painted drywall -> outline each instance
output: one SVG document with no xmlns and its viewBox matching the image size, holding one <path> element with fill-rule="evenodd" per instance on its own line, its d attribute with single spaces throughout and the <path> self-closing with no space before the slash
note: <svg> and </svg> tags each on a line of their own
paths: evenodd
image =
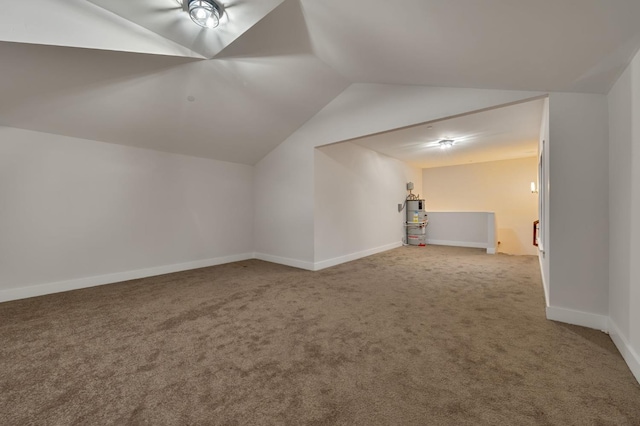
<svg viewBox="0 0 640 426">
<path fill-rule="evenodd" d="M 427 244 L 467 247 L 485 248 L 489 254 L 496 254 L 496 215 L 492 212 L 438 212 L 428 211 Z"/>
<path fill-rule="evenodd" d="M 550 166 L 548 171 L 549 209 L 549 237 L 545 248 L 550 256 L 548 316 L 553 319 L 567 319 L 557 313 L 563 310 L 582 317 L 588 313 L 589 322 L 580 324 L 605 330 L 608 311 L 608 234 L 609 222 L 608 199 L 608 117 L 606 96 L 562 93 L 551 93 L 549 101 L 549 130 L 548 151 Z"/>
<path fill-rule="evenodd" d="M 253 256 L 253 171 L 251 166 L 241 165 L 4 127 L 0 128 L 0 297 L 11 298 L 66 289 L 128 277 L 127 272 L 141 271 L 134 276 L 172 271 L 171 265 L 181 265 L 185 269 Z"/>
<path fill-rule="evenodd" d="M 14 1 L 4 2 L 2 14 L 0 14 L 0 40 L 4 41 L 37 44 L 66 46 L 93 49 L 116 50 L 154 54 L 194 57 L 202 57 L 191 50 L 153 32 L 105 10 L 87 1 L 79 0 L 52 1 L 47 0 L 33 0 L 29 2 L 30 11 L 25 11 L 23 3 Z M 165 0 L 166 4 L 172 6 L 169 0 Z"/>
<path fill-rule="evenodd" d="M 542 201 L 538 208 L 540 237 L 539 248 L 539 259 L 541 267 L 541 272 L 545 294 L 546 305 L 549 306 L 549 293 L 550 251 L 548 242 L 549 240 L 549 224 L 550 220 L 549 207 L 549 175 L 550 165 L 548 151 L 547 147 L 549 139 L 549 99 L 547 98 L 544 103 L 538 150 L 538 158 L 539 166 L 543 163 L 542 177 L 539 170 L 538 175 L 539 201 Z"/>
<path fill-rule="evenodd" d="M 640 56 L 636 55 L 631 69 L 633 85 L 632 84 L 633 128 L 632 150 L 633 154 L 632 167 L 631 217 L 637 220 L 632 221 L 631 232 L 631 247 L 630 258 L 636 260 L 631 265 L 631 285 L 629 302 L 630 306 L 630 329 L 629 333 L 631 346 L 635 357 L 634 372 L 636 377 L 640 382 L 640 262 L 636 261 L 640 258 L 640 222 L 636 219 L 640 216 Z"/>
<path fill-rule="evenodd" d="M 636 377 L 640 380 L 640 268 L 638 260 L 640 256 L 640 226 L 638 222 L 640 215 L 640 52 L 614 86 L 608 96 L 609 116 L 609 211 L 610 218 L 609 247 L 609 302 L 610 332 L 614 341 L 629 364 Z"/>
<path fill-rule="evenodd" d="M 256 213 L 255 217 L 256 249 L 258 257 L 285 264 L 310 269 L 315 267 L 314 220 L 315 199 L 314 192 L 314 148 L 325 145 L 379 132 L 527 99 L 541 95 L 534 92 L 508 91 L 369 84 L 353 84 L 258 163 L 255 170 Z"/>
<path fill-rule="evenodd" d="M 636 260 L 631 265 L 631 271 L 630 275 L 631 281 L 630 296 L 629 300 L 630 306 L 630 327 L 629 334 L 630 348 L 634 363 L 631 362 L 631 356 L 627 357 L 633 368 L 634 374 L 640 383 L 640 262 L 636 261 L 640 258 L 640 224 L 637 219 L 632 222 L 631 233 L 631 259 Z M 634 219 L 640 217 L 640 123 L 638 119 L 640 114 L 640 60 L 636 56 L 632 70 L 634 83 L 632 89 L 634 117 L 633 132 L 632 195 L 632 211 L 631 215 Z"/>
<path fill-rule="evenodd" d="M 531 193 L 530 183 L 537 180 L 538 161 L 536 157 L 525 158 L 423 169 L 423 187 L 428 211 L 482 211 L 495 213 L 497 226 L 498 252 L 516 255 L 537 255 L 537 249 L 532 243 L 532 222 L 538 219 L 538 195 Z"/>
<path fill-rule="evenodd" d="M 421 172 L 419 168 L 412 167 L 401 161 L 348 142 L 320 148 L 314 151 L 314 189 L 315 200 L 314 219 L 315 269 L 330 266 L 387 249 L 400 246 L 405 233 L 405 211 L 399 212 L 397 206 L 403 203 L 407 195 L 406 182 L 414 182 L 414 193 L 422 194 Z"/>
<path fill-rule="evenodd" d="M 631 254 L 632 246 L 631 231 L 633 223 L 632 208 L 633 127 L 634 113 L 632 101 L 632 70 L 628 69 L 612 89 L 608 96 L 610 119 L 610 145 L 609 150 L 610 180 L 609 184 L 610 198 L 610 245 L 609 260 L 610 264 L 609 279 L 610 283 L 609 294 L 610 317 L 625 336 L 630 337 L 630 306 L 631 274 Z M 637 110 L 634 115 L 640 114 Z"/>
</svg>

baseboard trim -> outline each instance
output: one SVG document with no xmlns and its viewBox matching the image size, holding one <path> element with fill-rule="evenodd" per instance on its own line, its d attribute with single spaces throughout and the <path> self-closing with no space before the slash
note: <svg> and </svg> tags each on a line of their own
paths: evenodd
<svg viewBox="0 0 640 426">
<path fill-rule="evenodd" d="M 481 248 L 486 249 L 488 254 L 495 254 L 497 250 L 493 247 L 488 247 L 489 243 L 469 242 L 459 241 L 441 240 L 427 239 L 426 243 L 430 245 L 455 246 L 456 247 Z"/>
<path fill-rule="evenodd" d="M 143 269 L 63 281 L 4 290 L 0 291 L 0 302 L 6 302 L 74 290 L 116 283 L 130 280 L 155 276 L 229 263 L 251 259 L 254 257 L 253 253 L 245 253 L 240 254 L 189 262 L 155 267 Z"/>
<path fill-rule="evenodd" d="M 547 319 L 551 320 L 585 327 L 604 331 L 608 331 L 608 318 L 607 316 L 569 309 L 551 306 L 546 306 L 546 315 Z"/>
<path fill-rule="evenodd" d="M 627 339 L 620 331 L 616 323 L 610 318 L 609 319 L 608 324 L 609 334 L 612 340 L 625 360 L 636 380 L 640 383 L 640 357 L 636 351 L 632 347 Z"/>
<path fill-rule="evenodd" d="M 546 281 L 545 276 L 544 270 L 543 259 L 540 251 L 538 255 L 540 267 L 541 276 L 543 287 L 544 294 L 545 298 L 545 306 L 549 306 L 548 284 Z"/>
<path fill-rule="evenodd" d="M 317 262 L 314 263 L 314 271 L 317 271 L 341 264 L 390 250 L 401 247 L 403 245 L 401 241 L 397 242 L 378 247 L 338 257 Z"/>
<path fill-rule="evenodd" d="M 283 265 L 297 268 L 312 271 L 314 270 L 314 263 L 312 262 L 304 261 L 296 259 L 282 257 L 270 255 L 262 253 L 256 252 L 254 254 L 254 258 L 260 260 Z"/>
<path fill-rule="evenodd" d="M 0 290 L 0 303 L 74 290 L 116 283 L 136 279 L 144 278 L 229 263 L 251 259 L 257 259 L 311 271 L 319 270 L 402 246 L 401 241 L 392 244 L 317 263 L 259 253 L 246 253 L 196 261 L 123 272 L 36 285 L 4 290 Z"/>
</svg>

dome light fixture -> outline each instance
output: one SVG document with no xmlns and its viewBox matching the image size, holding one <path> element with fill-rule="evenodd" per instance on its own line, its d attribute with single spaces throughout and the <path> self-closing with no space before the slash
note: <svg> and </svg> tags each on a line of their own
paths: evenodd
<svg viewBox="0 0 640 426">
<path fill-rule="evenodd" d="M 203 28 L 216 28 L 219 24 L 220 18 L 223 13 L 223 8 L 216 0 L 188 0 L 188 12 L 192 21 Z M 186 4 L 186 1 L 182 4 Z"/>
<path fill-rule="evenodd" d="M 439 142 L 440 148 L 443 150 L 447 150 L 451 148 L 454 144 L 455 141 L 450 139 L 445 139 L 440 141 Z"/>
</svg>

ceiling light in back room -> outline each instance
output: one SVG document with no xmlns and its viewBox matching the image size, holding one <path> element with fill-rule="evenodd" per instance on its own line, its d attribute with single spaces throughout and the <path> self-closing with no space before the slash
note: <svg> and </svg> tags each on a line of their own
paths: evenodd
<svg viewBox="0 0 640 426">
<path fill-rule="evenodd" d="M 220 18 L 223 12 L 223 7 L 214 0 L 188 0 L 188 12 L 193 22 L 204 28 L 216 28 L 219 24 Z"/>
<path fill-rule="evenodd" d="M 445 139 L 440 141 L 439 140 L 440 148 L 443 150 L 447 150 L 451 148 L 454 144 L 454 140 L 449 139 Z"/>
</svg>

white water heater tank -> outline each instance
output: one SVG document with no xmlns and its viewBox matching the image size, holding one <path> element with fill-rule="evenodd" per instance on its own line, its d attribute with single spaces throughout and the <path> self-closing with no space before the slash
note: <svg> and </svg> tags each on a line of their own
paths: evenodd
<svg viewBox="0 0 640 426">
<path fill-rule="evenodd" d="M 425 209 L 425 199 L 418 199 L 416 200 L 407 200 L 406 218 L 407 240 L 407 244 L 411 245 L 422 246 L 426 246 L 426 226 L 428 221 Z"/>
</svg>

